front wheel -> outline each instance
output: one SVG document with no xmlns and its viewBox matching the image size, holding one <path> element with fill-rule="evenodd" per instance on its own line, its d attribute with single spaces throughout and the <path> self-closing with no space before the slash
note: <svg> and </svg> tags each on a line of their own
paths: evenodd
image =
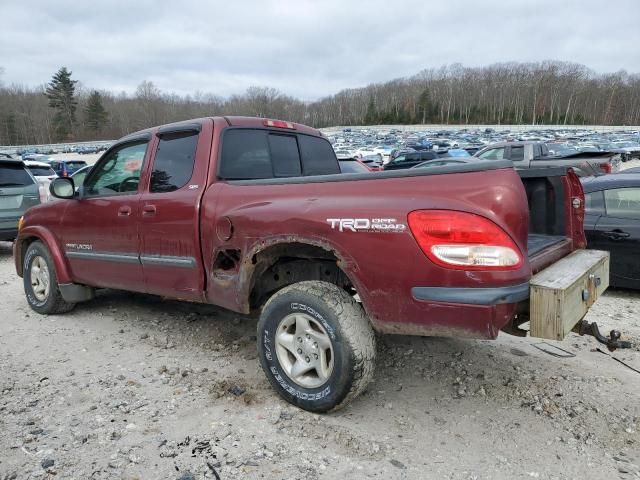
<svg viewBox="0 0 640 480">
<path fill-rule="evenodd" d="M 63 299 L 59 289 L 54 264 L 48 249 L 41 241 L 36 241 L 30 244 L 25 254 L 23 266 L 23 280 L 26 297 L 30 307 L 35 311 L 41 314 L 54 314 L 67 312 L 74 308 L 75 304 L 67 302 Z"/>
<path fill-rule="evenodd" d="M 305 281 L 288 286 L 274 294 L 264 307 L 258 323 L 258 350 L 262 367 L 271 384 L 282 397 L 292 404 L 311 412 L 324 412 L 341 408 L 360 394 L 373 377 L 376 350 L 374 333 L 362 308 L 347 292 L 332 284 L 319 281 Z"/>
</svg>

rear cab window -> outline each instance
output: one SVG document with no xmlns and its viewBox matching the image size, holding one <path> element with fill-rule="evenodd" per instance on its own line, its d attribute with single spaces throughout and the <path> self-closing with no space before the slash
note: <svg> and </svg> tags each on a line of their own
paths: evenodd
<svg viewBox="0 0 640 480">
<path fill-rule="evenodd" d="M 218 174 L 221 179 L 230 180 L 248 180 L 336 174 L 340 174 L 340 167 L 334 151 L 330 144 L 326 139 L 298 133 L 282 133 L 264 129 L 231 128 L 224 132 L 222 138 L 222 149 Z"/>
</svg>

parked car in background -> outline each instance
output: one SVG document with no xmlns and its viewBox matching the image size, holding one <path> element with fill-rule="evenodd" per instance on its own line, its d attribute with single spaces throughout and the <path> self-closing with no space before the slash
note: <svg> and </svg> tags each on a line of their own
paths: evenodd
<svg viewBox="0 0 640 480">
<path fill-rule="evenodd" d="M 452 157 L 448 158 L 441 158 L 434 160 L 429 160 L 418 164 L 410 168 L 420 168 L 437 167 L 451 165 L 459 165 L 468 163 L 472 160 L 461 158 L 457 158 Z"/>
<path fill-rule="evenodd" d="M 624 142 L 613 142 L 611 145 L 617 148 L 625 151 L 629 154 L 631 158 L 640 158 L 640 144 L 636 142 L 630 141 Z"/>
<path fill-rule="evenodd" d="M 471 155 L 467 150 L 459 148 L 453 148 L 446 151 L 442 151 L 442 158 L 443 157 L 471 157 Z M 438 152 L 440 155 L 441 151 Z"/>
<path fill-rule="evenodd" d="M 67 177 L 72 175 L 76 171 L 88 165 L 84 160 L 50 160 L 49 163 L 55 172 L 59 177 Z"/>
<path fill-rule="evenodd" d="M 500 160 L 504 159 L 513 161 L 515 169 L 523 169 L 545 167 L 572 167 L 586 161 L 598 168 L 604 173 L 618 172 L 621 161 L 621 154 L 606 152 L 596 152 L 592 153 L 582 152 L 566 156 L 551 155 L 548 147 L 544 142 L 534 141 L 520 141 L 518 142 L 501 142 L 492 144 L 477 152 L 474 156 L 486 160 Z"/>
<path fill-rule="evenodd" d="M 40 189 L 40 198 L 43 203 L 50 200 L 49 186 L 52 180 L 58 177 L 56 173 L 48 163 L 35 161 L 30 161 L 28 160 L 23 162 L 27 168 L 37 181 L 38 181 Z"/>
<path fill-rule="evenodd" d="M 610 266 L 610 285 L 617 287 L 640 289 L 640 173 L 620 173 L 582 179 L 585 196 L 585 232 L 589 248 L 609 251 L 611 255 Z"/>
<path fill-rule="evenodd" d="M 382 170 L 383 164 L 383 160 L 381 154 L 372 154 L 370 155 L 365 155 L 357 158 L 371 170 L 376 171 Z"/>
<path fill-rule="evenodd" d="M 368 166 L 356 158 L 352 158 L 348 159 L 339 159 L 339 162 L 341 173 L 369 173 L 374 172 Z"/>
<path fill-rule="evenodd" d="M 0 158 L 0 240 L 12 240 L 17 236 L 18 228 L 18 222 L 27 209 L 41 203 L 38 182 L 29 172 L 22 161 L 13 159 Z"/>
<path fill-rule="evenodd" d="M 438 154 L 434 151 L 428 150 L 413 152 L 398 156 L 384 166 L 384 170 L 394 170 L 411 168 L 414 166 L 429 160 L 433 160 L 438 158 Z"/>
</svg>

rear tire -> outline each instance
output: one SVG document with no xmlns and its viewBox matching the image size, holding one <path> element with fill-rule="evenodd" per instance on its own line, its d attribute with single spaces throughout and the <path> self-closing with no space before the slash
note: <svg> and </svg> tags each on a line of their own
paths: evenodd
<svg viewBox="0 0 640 480">
<path fill-rule="evenodd" d="M 24 288 L 28 304 L 36 312 L 42 314 L 55 314 L 66 313 L 74 308 L 76 304 L 67 302 L 63 299 L 58 286 L 57 277 L 54 264 L 49 251 L 45 245 L 39 241 L 35 241 L 29 245 L 25 254 L 23 265 L 23 278 Z"/>
<path fill-rule="evenodd" d="M 273 295 L 264 307 L 258 323 L 257 338 L 259 356 L 262 367 L 273 388 L 288 402 L 305 410 L 316 412 L 325 412 L 342 408 L 364 391 L 374 374 L 376 350 L 374 333 L 362 307 L 345 291 L 333 284 L 319 281 L 306 281 L 287 286 Z"/>
</svg>

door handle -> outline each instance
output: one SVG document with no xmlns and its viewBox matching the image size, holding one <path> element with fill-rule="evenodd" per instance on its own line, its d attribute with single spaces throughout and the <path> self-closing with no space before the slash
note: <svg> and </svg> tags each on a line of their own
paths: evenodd
<svg viewBox="0 0 640 480">
<path fill-rule="evenodd" d="M 155 205 L 148 204 L 143 206 L 143 216 L 151 216 L 155 215 L 156 211 L 156 209 Z"/>
<path fill-rule="evenodd" d="M 612 230 L 614 231 L 610 231 L 602 232 L 602 235 L 613 240 L 619 240 L 623 238 L 627 238 L 631 235 L 627 232 L 626 232 L 619 230 Z"/>
<path fill-rule="evenodd" d="M 123 206 L 118 209 L 118 216 L 125 217 L 130 215 L 131 213 L 131 207 L 127 206 Z"/>
</svg>

